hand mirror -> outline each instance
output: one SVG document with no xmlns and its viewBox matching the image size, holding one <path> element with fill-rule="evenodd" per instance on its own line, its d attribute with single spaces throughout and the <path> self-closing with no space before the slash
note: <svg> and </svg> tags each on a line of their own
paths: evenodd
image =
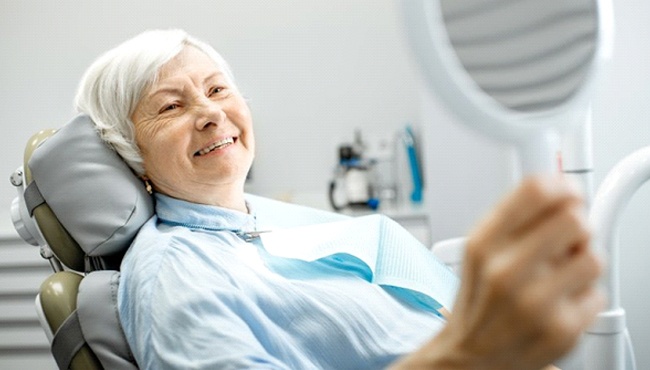
<svg viewBox="0 0 650 370">
<path fill-rule="evenodd" d="M 569 126 L 585 121 L 602 59 L 610 54 L 612 21 L 611 3 L 599 0 L 403 0 L 402 5 L 409 37 L 427 84 L 464 123 L 494 138 L 515 145 L 520 155 L 523 174 L 554 171 L 558 169 L 559 134 Z"/>
</svg>

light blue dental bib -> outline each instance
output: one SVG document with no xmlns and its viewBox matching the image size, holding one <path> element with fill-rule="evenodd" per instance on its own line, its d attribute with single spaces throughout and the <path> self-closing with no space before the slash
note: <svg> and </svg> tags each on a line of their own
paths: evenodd
<svg viewBox="0 0 650 370">
<path fill-rule="evenodd" d="M 436 312 L 442 307 L 451 311 L 459 283 L 457 276 L 414 237 L 407 231 L 394 221 L 383 215 L 373 215 L 351 218 L 299 206 L 282 204 L 268 199 L 249 196 L 249 200 L 255 205 L 256 226 L 264 248 L 268 253 L 274 256 L 308 261 L 325 260 L 342 269 L 355 272 L 368 281 L 380 285 L 414 305 Z"/>
</svg>

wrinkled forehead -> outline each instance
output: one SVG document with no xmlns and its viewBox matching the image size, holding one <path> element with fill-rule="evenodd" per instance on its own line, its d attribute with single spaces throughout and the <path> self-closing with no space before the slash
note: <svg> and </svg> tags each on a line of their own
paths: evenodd
<svg viewBox="0 0 650 370">
<path fill-rule="evenodd" d="M 234 85 L 227 65 L 219 60 L 215 60 L 212 56 L 198 48 L 191 45 L 187 45 L 182 48 L 180 52 L 160 66 L 153 80 L 146 90 L 150 93 L 161 85 L 173 84 L 175 80 L 182 81 L 190 76 L 194 78 L 205 79 L 209 77 L 216 77 L 220 79 L 225 79 L 229 84 Z"/>
</svg>

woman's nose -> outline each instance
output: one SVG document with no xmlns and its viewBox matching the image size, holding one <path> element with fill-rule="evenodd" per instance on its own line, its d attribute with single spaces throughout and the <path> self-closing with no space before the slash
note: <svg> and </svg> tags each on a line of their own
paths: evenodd
<svg viewBox="0 0 650 370">
<path fill-rule="evenodd" d="M 197 114 L 195 124 L 197 130 L 202 130 L 212 125 L 218 126 L 225 121 L 226 115 L 222 106 L 219 102 L 216 102 L 206 98 L 197 103 L 196 111 L 197 109 Z"/>
</svg>

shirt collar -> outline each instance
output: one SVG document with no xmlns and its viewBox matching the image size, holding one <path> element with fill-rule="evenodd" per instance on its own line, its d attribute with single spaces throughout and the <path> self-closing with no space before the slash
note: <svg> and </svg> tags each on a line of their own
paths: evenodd
<svg viewBox="0 0 650 370">
<path fill-rule="evenodd" d="M 245 213 L 231 209 L 215 206 L 194 203 L 170 197 L 159 193 L 155 193 L 156 203 L 156 212 L 158 219 L 162 222 L 167 224 L 180 225 L 195 229 L 203 229 L 216 231 L 227 230 L 238 232 L 243 232 L 256 231 L 256 218 L 254 210 L 248 201 L 245 202 L 250 213 Z"/>
</svg>

